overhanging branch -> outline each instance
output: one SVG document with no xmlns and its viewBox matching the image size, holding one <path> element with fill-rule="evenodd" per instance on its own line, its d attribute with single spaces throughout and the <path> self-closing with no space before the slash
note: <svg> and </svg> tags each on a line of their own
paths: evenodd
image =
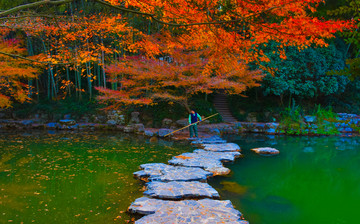
<svg viewBox="0 0 360 224">
<path fill-rule="evenodd" d="M 252 17 L 259 15 L 263 13 L 271 11 L 275 9 L 280 8 L 280 6 L 275 6 L 265 10 L 261 12 L 237 19 L 231 20 L 216 21 L 212 22 L 207 22 L 191 23 L 183 24 L 167 22 L 163 21 L 155 16 L 154 14 L 142 12 L 126 8 L 120 6 L 116 6 L 102 0 L 92 0 L 94 1 L 112 8 L 116 9 L 120 11 L 132 13 L 149 17 L 155 21 L 162 24 L 171 26 L 180 27 L 192 26 L 207 25 L 216 25 L 230 23 L 240 22 Z"/>
<path fill-rule="evenodd" d="M 44 61 L 40 61 L 33 59 L 25 57 L 20 55 L 12 54 L 4 52 L 1 52 L 0 50 L 0 54 L 15 58 L 18 58 L 29 61 L 41 64 L 45 64 L 58 65 L 66 65 L 75 64 L 73 63 L 55 63 Z"/>
<path fill-rule="evenodd" d="M 23 16 L 9 17 L 4 17 L 0 18 L 0 22 L 2 20 L 13 20 L 27 18 L 35 17 L 39 17 L 50 18 L 51 19 L 56 17 L 52 15 L 21 15 Z"/>
<path fill-rule="evenodd" d="M 0 17 L 3 17 L 14 13 L 22 10 L 25 9 L 35 8 L 44 5 L 60 5 L 72 2 L 77 0 L 56 0 L 58 1 L 42 0 L 44 1 L 40 1 L 23 5 L 22 5 L 12 8 L 11 9 L 0 12 Z"/>
<path fill-rule="evenodd" d="M 160 19 L 155 16 L 155 14 L 143 12 L 123 7 L 114 5 L 108 2 L 101 0 L 93 0 L 93 1 L 106 6 L 119 10 L 119 11 L 131 13 L 148 17 L 159 23 L 166 25 L 178 27 L 194 26 L 207 25 L 213 25 L 240 22 L 252 17 L 254 17 L 260 14 L 271 11 L 275 9 L 283 7 L 284 6 L 275 6 L 262 11 L 258 13 L 249 15 L 238 19 L 207 22 L 191 23 L 184 24 L 167 22 Z M 26 9 L 35 8 L 44 5 L 60 5 L 70 3 L 77 0 L 58 0 L 54 1 L 46 0 L 36 2 L 22 5 L 0 12 L 0 17 L 4 17 L 22 10 Z M 0 18 L 2 20 L 5 18 Z"/>
</svg>

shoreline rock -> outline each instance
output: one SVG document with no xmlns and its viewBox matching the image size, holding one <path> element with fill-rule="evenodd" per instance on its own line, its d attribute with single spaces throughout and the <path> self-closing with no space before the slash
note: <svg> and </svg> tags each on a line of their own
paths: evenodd
<svg viewBox="0 0 360 224">
<path fill-rule="evenodd" d="M 82 123 L 70 118 L 70 116 L 64 116 L 68 119 L 61 119 L 56 122 L 42 122 L 46 119 L 39 119 L 40 115 L 33 119 L 14 120 L 12 119 L 0 119 L 0 130 L 7 130 L 40 129 L 53 130 L 77 130 L 82 131 L 107 130 L 122 131 L 128 133 L 134 133 L 144 135 L 151 137 L 155 135 L 163 137 L 174 129 L 163 129 L 146 128 L 140 123 L 139 112 L 133 112 L 132 117 L 131 124 L 126 127 L 124 115 L 121 115 L 120 112 L 112 112 L 108 117 L 103 119 L 98 115 L 99 119 L 95 119 L 96 123 Z M 326 133 L 332 133 L 336 134 L 336 130 L 342 134 L 360 134 L 360 116 L 354 114 L 338 113 L 338 120 L 330 121 L 324 121 L 320 128 L 315 122 L 316 120 L 314 116 L 304 116 L 306 126 L 301 133 L 296 133 L 300 135 L 311 136 L 330 135 Z M 211 133 L 216 135 L 227 134 L 252 133 L 257 133 L 271 135 L 281 135 L 286 134 L 284 130 L 280 130 L 279 123 L 237 122 L 232 123 L 200 124 L 198 128 L 200 136 L 205 136 L 205 133 Z M 205 138 L 198 141 L 194 141 L 193 144 L 218 144 L 225 143 L 223 139 L 209 138 Z M 170 136 L 175 139 L 182 134 L 189 133 L 187 129 Z M 182 121 L 178 120 L 176 124 L 185 124 L 186 120 Z M 170 124 L 167 119 L 165 123 Z M 179 140 L 185 139 L 182 136 Z"/>
</svg>

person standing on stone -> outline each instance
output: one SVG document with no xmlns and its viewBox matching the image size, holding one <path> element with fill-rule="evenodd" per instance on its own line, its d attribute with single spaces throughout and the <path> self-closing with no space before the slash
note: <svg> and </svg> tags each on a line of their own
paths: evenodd
<svg viewBox="0 0 360 224">
<path fill-rule="evenodd" d="M 194 124 L 189 127 L 190 133 L 190 138 L 192 138 L 194 134 L 196 138 L 198 137 L 197 124 L 195 123 L 202 120 L 200 115 L 193 110 L 192 110 L 189 115 L 189 124 Z"/>
</svg>

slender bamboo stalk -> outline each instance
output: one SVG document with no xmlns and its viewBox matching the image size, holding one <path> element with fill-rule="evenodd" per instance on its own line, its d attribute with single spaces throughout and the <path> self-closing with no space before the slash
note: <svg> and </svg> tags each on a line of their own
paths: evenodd
<svg viewBox="0 0 360 224">
<path fill-rule="evenodd" d="M 52 88 L 51 88 L 52 90 L 52 97 L 57 97 L 57 93 L 56 88 L 54 76 L 53 69 L 51 65 L 52 64 L 48 64 L 49 68 L 49 71 L 51 76 L 51 80 L 52 86 L 51 84 Z"/>
<path fill-rule="evenodd" d="M 91 100 L 92 96 L 92 90 L 91 75 L 91 66 L 90 62 L 85 62 L 86 69 L 87 75 L 88 86 L 89 100 Z M 88 51 L 89 52 L 90 52 L 89 45 L 89 40 L 87 36 L 86 38 L 87 45 Z"/>
<path fill-rule="evenodd" d="M 29 36 L 27 36 L 27 48 L 29 56 L 33 56 L 34 55 L 31 41 Z M 33 87 L 33 83 L 32 81 L 34 80 L 30 79 L 28 80 L 28 84 L 29 90 L 28 95 L 29 99 L 32 95 Z"/>
<path fill-rule="evenodd" d="M 104 63 L 105 59 L 105 54 L 103 50 L 101 51 L 102 61 L 102 68 L 103 76 L 103 80 L 104 84 L 103 82 L 103 87 L 106 88 L 106 81 L 105 66 L 105 61 Z M 101 36 L 101 44 L 104 45 L 103 43 L 103 39 Z"/>
<path fill-rule="evenodd" d="M 79 100 L 82 100 L 82 92 L 81 77 L 82 72 L 81 70 L 81 66 L 77 66 L 78 81 L 79 93 Z"/>
<path fill-rule="evenodd" d="M 88 87 L 89 99 L 93 98 L 92 97 L 92 88 L 91 77 L 91 73 L 90 62 L 87 62 L 85 63 L 86 67 L 87 75 Z"/>
<path fill-rule="evenodd" d="M 101 85 L 101 70 L 100 66 L 101 62 L 101 58 L 100 54 L 99 54 L 97 66 L 97 72 L 98 86 L 99 88 Z"/>
<path fill-rule="evenodd" d="M 67 91 L 69 95 L 70 96 L 71 96 L 70 81 L 69 71 L 69 67 L 67 65 L 66 67 L 66 73 L 67 81 L 67 85 L 66 89 L 67 87 Z"/>
<path fill-rule="evenodd" d="M 74 72 L 75 84 L 75 94 L 78 99 L 78 88 L 77 90 L 78 86 L 77 73 L 77 72 L 75 64 L 73 68 Z"/>
<path fill-rule="evenodd" d="M 50 71 L 48 68 L 48 76 L 47 87 L 47 91 L 48 99 L 51 99 L 52 98 L 51 91 L 50 82 L 51 84 Z"/>
<path fill-rule="evenodd" d="M 37 87 L 36 91 L 37 95 L 36 93 L 37 97 L 37 101 L 39 102 L 39 80 L 37 77 L 36 82 L 36 87 Z"/>
</svg>

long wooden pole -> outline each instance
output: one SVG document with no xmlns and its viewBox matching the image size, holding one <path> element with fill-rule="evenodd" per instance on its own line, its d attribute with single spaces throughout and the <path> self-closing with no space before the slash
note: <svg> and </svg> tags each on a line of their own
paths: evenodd
<svg viewBox="0 0 360 224">
<path fill-rule="evenodd" d="M 219 114 L 220 113 L 215 113 L 217 114 L 214 114 L 201 120 L 194 123 L 188 125 L 184 127 L 174 131 L 168 134 L 164 135 L 164 137 L 168 136 L 174 133 L 184 129 L 192 125 L 194 125 L 198 123 L 206 120 Z"/>
</svg>

